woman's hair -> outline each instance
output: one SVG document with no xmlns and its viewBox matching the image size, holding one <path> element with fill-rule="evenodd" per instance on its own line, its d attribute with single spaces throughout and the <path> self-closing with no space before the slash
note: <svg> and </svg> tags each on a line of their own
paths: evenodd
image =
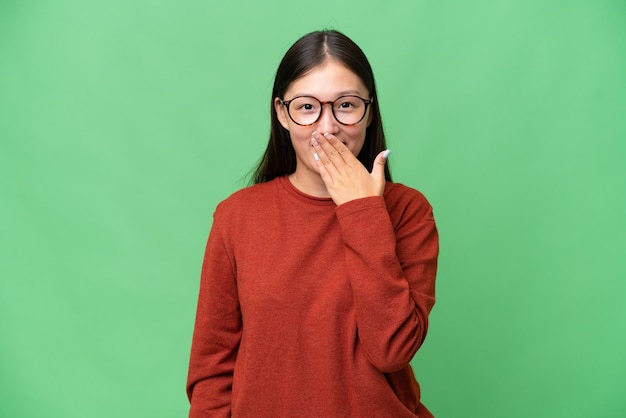
<svg viewBox="0 0 626 418">
<path fill-rule="evenodd" d="M 280 124 L 273 101 L 277 97 L 284 99 L 284 94 L 292 82 L 301 77 L 330 59 L 343 65 L 359 76 L 369 92 L 372 103 L 370 107 L 372 120 L 366 131 L 366 136 L 362 149 L 356 158 L 371 172 L 375 156 L 387 148 L 378 103 L 374 77 L 371 67 L 364 53 L 353 41 L 343 34 L 334 30 L 324 30 L 310 33 L 297 40 L 286 53 L 279 66 L 275 77 L 271 100 L 271 132 L 266 150 L 253 173 L 251 182 L 255 184 L 269 181 L 275 178 L 296 172 L 296 155 L 290 139 L 289 131 Z M 391 175 L 387 164 L 385 164 L 385 178 L 391 182 Z"/>
</svg>

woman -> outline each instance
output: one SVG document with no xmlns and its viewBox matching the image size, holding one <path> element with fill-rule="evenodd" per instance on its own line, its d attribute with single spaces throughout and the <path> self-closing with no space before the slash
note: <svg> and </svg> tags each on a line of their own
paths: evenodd
<svg viewBox="0 0 626 418">
<path fill-rule="evenodd" d="M 240 190 L 218 205 L 205 253 L 191 354 L 187 391 L 191 404 L 190 417 L 432 417 L 420 401 L 420 391 L 409 363 L 426 336 L 429 313 L 433 306 L 438 248 L 438 238 L 431 207 L 422 193 L 392 181 L 385 161 L 388 157 L 371 66 L 358 46 L 338 31 L 319 31 L 304 36 L 289 49 L 278 67 L 272 95 L 271 132 L 268 147 L 255 173 L 253 186 Z"/>
</svg>

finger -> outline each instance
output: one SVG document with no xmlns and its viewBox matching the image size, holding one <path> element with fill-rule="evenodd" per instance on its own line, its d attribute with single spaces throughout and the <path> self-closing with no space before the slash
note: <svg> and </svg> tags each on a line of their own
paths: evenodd
<svg viewBox="0 0 626 418">
<path fill-rule="evenodd" d="M 326 143 L 323 137 L 316 132 L 313 132 L 311 139 L 311 144 L 315 153 L 317 157 L 316 161 L 320 164 L 324 166 L 325 169 L 331 177 L 339 173 L 335 162 L 338 162 L 336 156 L 334 156 L 334 159 L 329 156 L 327 151 L 328 145 L 324 148 L 321 143 Z M 336 153 L 338 151 L 333 151 Z"/>
<path fill-rule="evenodd" d="M 329 133 L 325 133 L 320 141 L 319 140 L 320 144 L 327 154 L 331 160 L 337 164 L 349 163 L 354 156 L 347 146 L 342 142 L 335 136 Z"/>
<path fill-rule="evenodd" d="M 322 162 L 318 154 L 314 149 L 313 152 L 313 156 L 318 169 L 320 175 L 325 184 L 333 184 L 333 179 L 332 177 L 326 168 L 326 167 Z"/>
<path fill-rule="evenodd" d="M 385 165 L 392 150 L 385 150 L 377 155 L 374 161 L 371 174 L 374 179 L 380 184 L 385 182 Z"/>
</svg>

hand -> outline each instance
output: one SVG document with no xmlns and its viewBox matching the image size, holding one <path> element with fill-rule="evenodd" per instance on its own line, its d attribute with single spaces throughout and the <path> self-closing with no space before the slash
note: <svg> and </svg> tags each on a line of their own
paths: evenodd
<svg viewBox="0 0 626 418">
<path fill-rule="evenodd" d="M 382 196 L 385 188 L 385 166 L 390 150 L 379 153 L 375 159 L 371 174 L 367 170 L 350 150 L 340 140 L 330 133 L 322 135 L 314 131 L 311 139 L 311 143 L 315 158 L 320 174 L 333 201 L 338 205 L 360 198 L 374 196 Z"/>
</svg>

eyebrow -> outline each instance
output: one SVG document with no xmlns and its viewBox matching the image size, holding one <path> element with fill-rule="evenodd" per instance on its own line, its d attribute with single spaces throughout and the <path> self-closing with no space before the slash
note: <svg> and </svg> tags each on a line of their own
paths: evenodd
<svg viewBox="0 0 626 418">
<path fill-rule="evenodd" d="M 360 92 L 356 90 L 347 90 L 339 92 L 335 96 L 338 97 L 345 95 L 354 95 L 361 96 Z M 308 96 L 315 97 L 315 95 L 309 93 L 301 92 L 297 92 L 299 93 L 295 93 L 293 97 L 304 96 Z"/>
</svg>

